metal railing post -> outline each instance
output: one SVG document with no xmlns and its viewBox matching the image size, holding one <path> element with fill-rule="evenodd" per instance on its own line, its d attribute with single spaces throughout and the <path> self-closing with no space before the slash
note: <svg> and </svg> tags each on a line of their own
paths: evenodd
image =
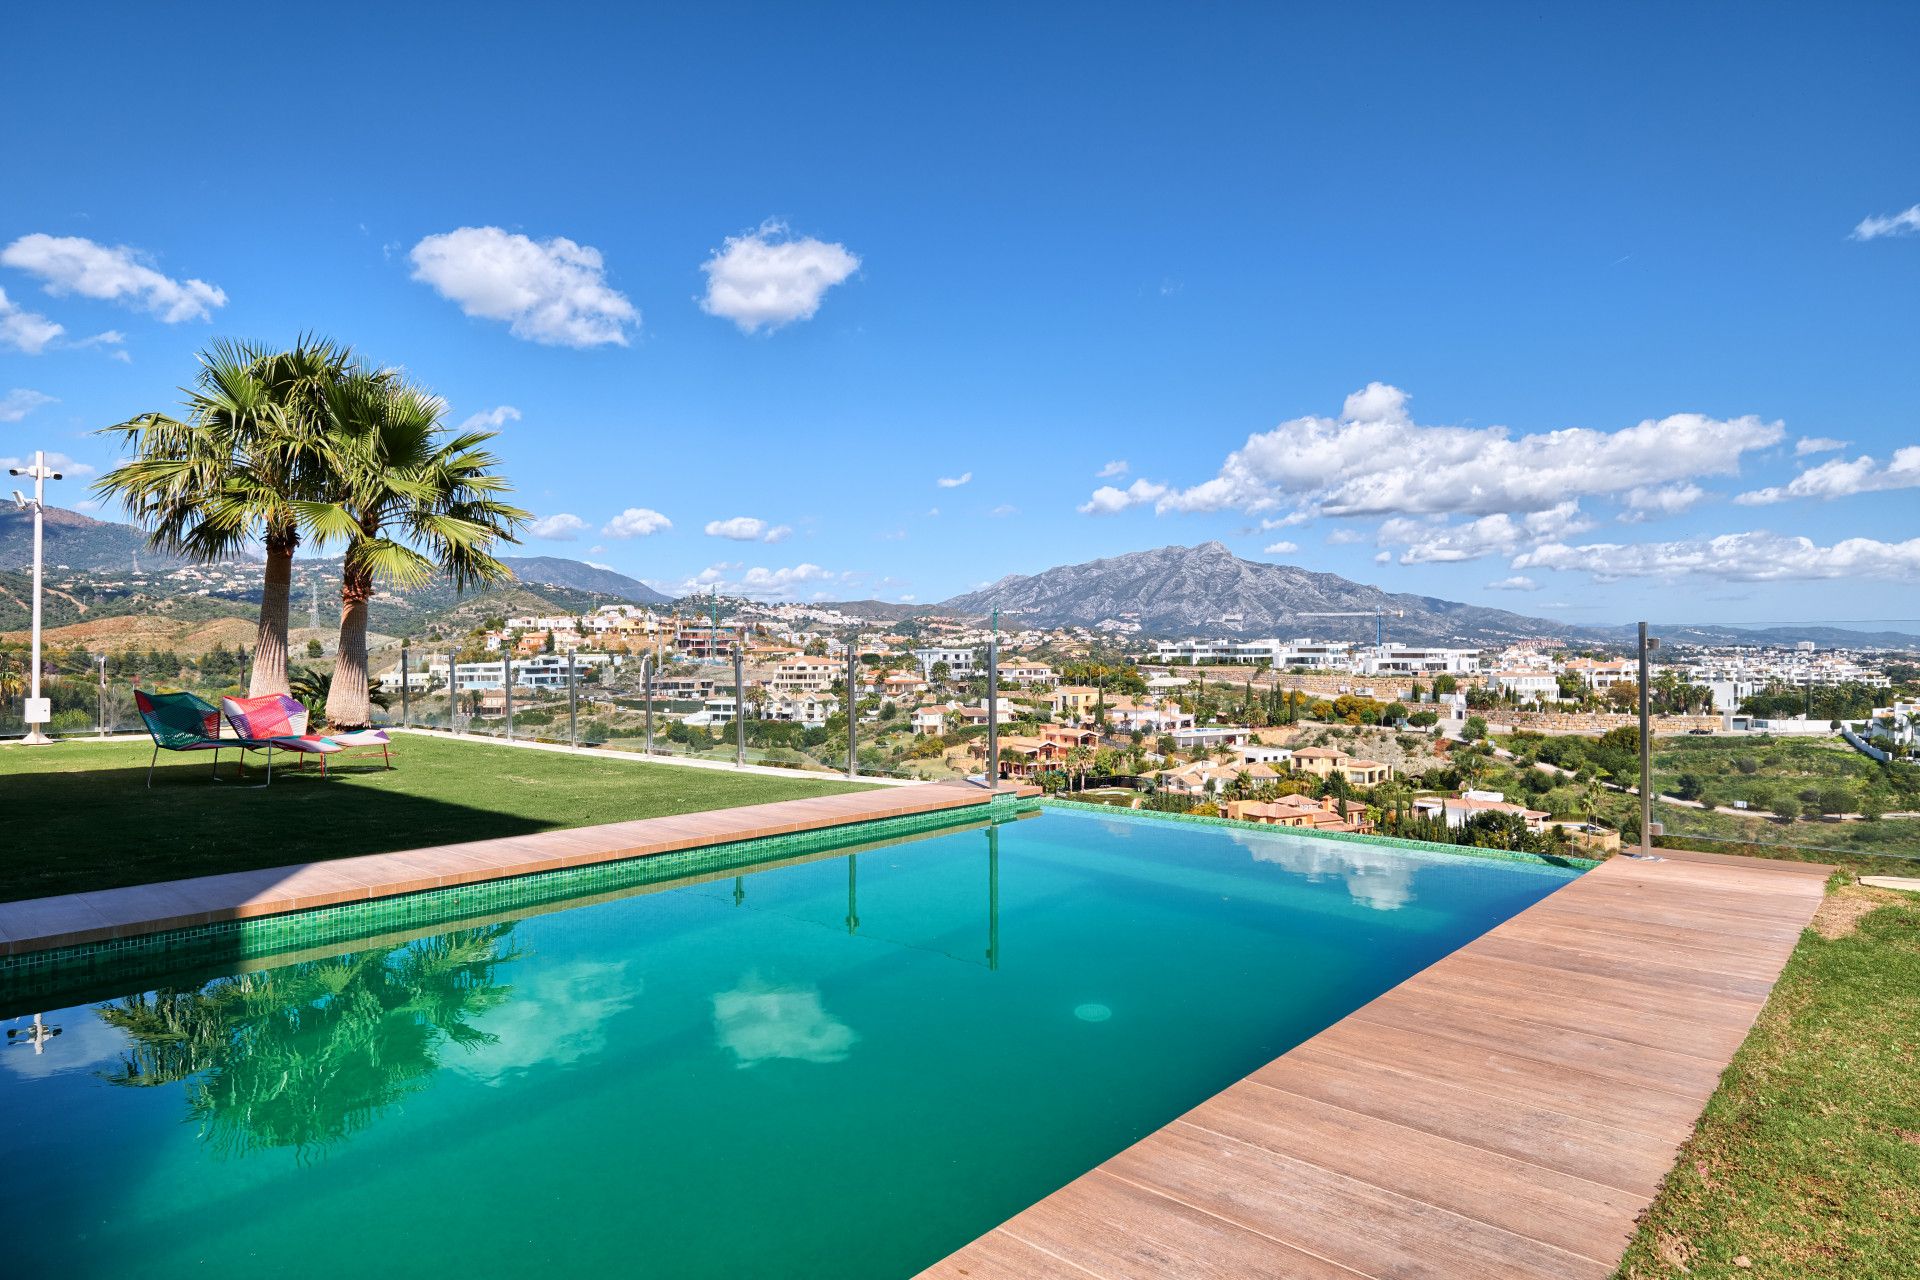
<svg viewBox="0 0 1920 1280">
<path fill-rule="evenodd" d="M 849 638 L 846 685 L 846 708 L 848 739 L 847 776 L 850 780 L 858 776 L 856 736 L 857 714 L 857 633 Z"/>
<path fill-rule="evenodd" d="M 745 760 L 744 654 L 742 646 L 736 642 L 734 649 L 734 666 L 736 746 L 735 761 L 736 766 L 744 766 Z"/>
<path fill-rule="evenodd" d="M 1652 796 L 1651 787 L 1651 749 L 1648 652 L 1649 642 L 1646 622 L 1638 624 L 1638 682 L 1640 833 L 1640 854 L 1644 857 L 1651 857 Z"/>
<path fill-rule="evenodd" d="M 575 749 L 579 747 L 577 719 L 577 670 L 575 654 L 569 652 L 568 659 L 569 737 L 571 746 Z"/>
<path fill-rule="evenodd" d="M 654 751 L 653 710 L 655 667 L 655 661 L 651 654 L 643 659 L 642 673 L 645 702 L 644 717 L 644 751 L 649 757 Z"/>
<path fill-rule="evenodd" d="M 991 791 L 997 790 L 998 781 L 998 718 L 997 714 L 998 694 L 997 672 L 998 642 L 996 635 L 990 639 L 988 650 L 988 665 L 986 689 L 987 703 L 987 765 L 986 786 Z"/>
</svg>

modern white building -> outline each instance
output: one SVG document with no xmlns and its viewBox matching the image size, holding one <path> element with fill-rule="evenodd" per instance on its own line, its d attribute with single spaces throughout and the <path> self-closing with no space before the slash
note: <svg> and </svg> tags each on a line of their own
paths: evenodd
<svg viewBox="0 0 1920 1280">
<path fill-rule="evenodd" d="M 955 647 L 930 647 L 912 650 L 913 657 L 919 662 L 924 676 L 930 679 L 935 665 L 944 663 L 953 679 L 971 679 L 975 674 L 975 650 L 971 648 Z"/>
<path fill-rule="evenodd" d="M 1558 697 L 1558 681 L 1554 673 L 1528 670 L 1505 670 L 1492 673 L 1490 683 L 1496 692 L 1512 694 L 1521 699 L 1550 700 Z"/>
<path fill-rule="evenodd" d="M 1425 675 L 1452 674 L 1470 674 L 1480 669 L 1481 651 L 1475 648 L 1418 647 L 1388 644 L 1363 650 L 1356 656 L 1353 668 L 1357 674 L 1371 675 L 1392 674 Z"/>
<path fill-rule="evenodd" d="M 518 687 L 543 688 L 565 690 L 568 682 L 568 657 L 556 654 L 542 654 L 512 660 L 513 683 Z M 460 691 L 501 689 L 504 683 L 505 660 L 458 663 L 454 669 Z M 595 667 L 618 666 L 622 660 L 621 656 L 595 653 L 572 655 L 576 673 Z"/>
</svg>

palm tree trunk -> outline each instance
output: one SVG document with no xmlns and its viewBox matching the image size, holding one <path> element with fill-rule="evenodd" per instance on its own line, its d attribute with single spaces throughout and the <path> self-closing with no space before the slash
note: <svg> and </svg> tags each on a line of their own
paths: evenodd
<svg viewBox="0 0 1920 1280">
<path fill-rule="evenodd" d="M 371 723 L 370 710 L 367 645 L 369 602 L 375 588 L 370 570 L 354 568 L 343 570 L 342 609 L 336 663 L 325 707 L 327 721 L 331 729 L 349 729 L 365 727 Z"/>
<path fill-rule="evenodd" d="M 266 538 L 266 560 L 249 689 L 250 697 L 289 693 L 288 658 L 288 635 L 292 562 L 298 541 L 297 531 L 269 531 Z"/>
</svg>

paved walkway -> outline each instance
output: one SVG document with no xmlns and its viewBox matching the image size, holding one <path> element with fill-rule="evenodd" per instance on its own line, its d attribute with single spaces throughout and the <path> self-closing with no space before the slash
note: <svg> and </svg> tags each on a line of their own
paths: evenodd
<svg viewBox="0 0 1920 1280">
<path fill-rule="evenodd" d="M 984 804 L 992 797 L 985 789 L 963 782 L 880 789 L 647 819 L 37 899 L 0 903 L 0 954 L 19 954 L 234 919 L 276 914 L 586 864 L 634 858 L 720 843 Z"/>
<path fill-rule="evenodd" d="M 1828 867 L 1710 855 L 1670 854 L 1661 863 L 1615 859 L 1581 877 L 939 1263 L 924 1276 L 976 1280 L 1202 1277 L 1607 1277 L 1822 898 Z"/>
</svg>

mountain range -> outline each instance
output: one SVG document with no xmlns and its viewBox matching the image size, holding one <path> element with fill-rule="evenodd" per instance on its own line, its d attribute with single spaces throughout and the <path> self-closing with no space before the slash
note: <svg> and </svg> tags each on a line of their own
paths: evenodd
<svg viewBox="0 0 1920 1280">
<path fill-rule="evenodd" d="M 1472 642 L 1481 645 L 1536 637 L 1563 638 L 1576 633 L 1568 624 L 1426 596 L 1391 593 L 1329 573 L 1245 560 L 1217 541 L 1192 547 L 1172 546 L 1049 569 L 1033 576 L 1007 576 L 987 587 L 943 602 L 943 609 L 978 615 L 998 607 L 1003 617 L 1038 626 L 1133 624 L 1149 636 L 1374 637 L 1374 613 L 1385 612 L 1385 632 L 1390 640 L 1414 643 Z M 1315 613 L 1364 614 L 1345 618 L 1311 617 Z"/>
<path fill-rule="evenodd" d="M 989 586 L 930 606 L 867 600 L 832 605 L 852 615 L 888 623 L 931 613 L 985 616 L 997 608 L 1007 621 L 1045 627 L 1119 628 L 1151 637 L 1203 636 L 1373 638 L 1375 615 L 1381 613 L 1388 640 L 1416 644 L 1498 644 L 1534 638 L 1618 645 L 1630 639 L 1630 628 L 1582 626 L 1423 595 L 1389 592 L 1330 573 L 1242 559 L 1218 541 L 1194 546 L 1169 546 L 1003 578 Z M 583 612 L 601 603 L 672 604 L 670 597 L 625 574 L 576 560 L 546 556 L 501 557 L 517 576 L 511 609 Z M 118 576 L 133 568 L 164 572 L 185 562 L 147 549 L 144 534 L 133 527 L 50 506 L 46 514 L 46 562 L 73 571 Z M 1915 635 L 1893 631 L 1866 633 L 1822 625 L 1768 629 L 1676 623 L 1657 629 L 1672 640 L 1714 644 L 1812 642 L 1824 646 L 1913 647 Z M 0 621 L 15 627 L 25 611 L 26 583 L 11 576 L 31 564 L 31 516 L 10 507 L 0 511 Z M 439 582 L 388 596 L 394 624 L 416 625 L 439 615 L 480 616 L 506 606 L 498 590 L 459 597 Z M 109 591 L 98 599 L 69 598 L 78 616 L 151 611 L 174 585 L 150 579 L 144 584 L 103 584 Z M 307 599 L 306 581 L 317 578 L 331 614 L 339 561 L 302 560 L 296 602 Z M 234 606 L 258 595 L 242 590 L 220 594 Z"/>
<path fill-rule="evenodd" d="M 167 570 L 187 563 L 183 559 L 148 549 L 145 534 L 135 526 L 96 519 L 81 512 L 49 506 L 45 510 L 43 534 L 45 564 L 50 568 L 58 566 L 89 572 L 129 572 L 137 565 L 141 570 Z M 0 508 L 0 569 L 32 569 L 32 514 L 8 502 Z"/>
</svg>

